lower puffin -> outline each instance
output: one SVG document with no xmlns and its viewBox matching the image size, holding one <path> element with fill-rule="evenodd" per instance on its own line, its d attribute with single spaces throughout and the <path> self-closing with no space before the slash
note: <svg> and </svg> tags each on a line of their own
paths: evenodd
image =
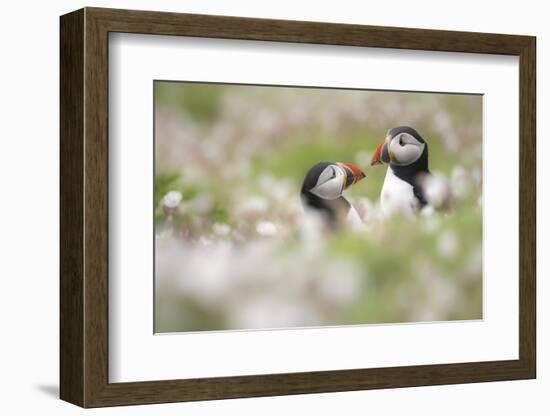
<svg viewBox="0 0 550 416">
<path fill-rule="evenodd" d="M 301 190 L 301 198 L 304 209 L 313 211 L 319 213 L 331 229 L 337 229 L 343 225 L 347 225 L 357 229 L 363 226 L 362 220 L 356 210 L 351 204 L 343 195 L 343 191 L 354 184 L 365 178 L 365 174 L 357 167 L 349 163 L 327 162 L 320 162 L 312 167 L 305 176 Z"/>
<path fill-rule="evenodd" d="M 431 202 L 428 188 L 431 184 L 440 185 L 430 171 L 428 165 L 428 145 L 421 135 L 414 129 L 408 126 L 399 126 L 389 130 L 384 141 L 377 146 L 370 165 L 389 164 L 380 197 L 381 210 L 384 216 L 390 216 L 398 213 L 407 216 L 411 216 L 425 209 L 427 213 L 431 209 L 435 208 Z"/>
</svg>

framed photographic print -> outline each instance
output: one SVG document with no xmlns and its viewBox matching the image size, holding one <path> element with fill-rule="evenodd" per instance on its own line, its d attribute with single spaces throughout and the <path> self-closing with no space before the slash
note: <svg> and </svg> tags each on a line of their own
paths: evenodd
<svg viewBox="0 0 550 416">
<path fill-rule="evenodd" d="M 92 407 L 523 379 L 536 377 L 535 295 L 536 200 L 535 91 L 535 37 L 90 8 L 61 16 L 61 366 L 61 399 L 85 407 Z"/>
</svg>

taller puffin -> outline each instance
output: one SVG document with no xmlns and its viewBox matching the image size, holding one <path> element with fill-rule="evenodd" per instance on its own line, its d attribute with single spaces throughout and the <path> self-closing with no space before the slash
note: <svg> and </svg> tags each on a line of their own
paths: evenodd
<svg viewBox="0 0 550 416">
<path fill-rule="evenodd" d="M 380 197 L 381 208 L 384 215 L 389 216 L 399 213 L 408 216 L 412 216 L 428 204 L 427 198 L 424 186 L 427 177 L 431 176 L 428 165 L 428 145 L 421 135 L 414 129 L 408 126 L 399 126 L 389 130 L 384 141 L 378 145 L 372 158 L 370 165 L 389 164 Z"/>
</svg>

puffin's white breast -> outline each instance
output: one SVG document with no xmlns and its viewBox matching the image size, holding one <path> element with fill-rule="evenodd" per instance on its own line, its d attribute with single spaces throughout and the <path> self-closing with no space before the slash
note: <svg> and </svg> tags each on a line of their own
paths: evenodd
<svg viewBox="0 0 550 416">
<path fill-rule="evenodd" d="M 380 200 L 382 212 L 385 217 L 391 216 L 397 214 L 408 216 L 413 216 L 416 212 L 418 208 L 418 202 L 414 194 L 412 185 L 401 179 L 395 175 L 391 167 L 388 167 L 387 172 L 382 189 Z"/>
</svg>

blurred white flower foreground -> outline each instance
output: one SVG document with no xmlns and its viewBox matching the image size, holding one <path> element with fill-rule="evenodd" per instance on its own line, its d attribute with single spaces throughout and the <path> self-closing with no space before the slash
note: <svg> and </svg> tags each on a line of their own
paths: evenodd
<svg viewBox="0 0 550 416">
<path fill-rule="evenodd" d="M 205 310 L 204 314 L 216 317 L 223 322 L 223 328 L 274 328 L 321 325 L 334 319 L 344 309 L 355 302 L 363 292 L 364 280 L 357 265 L 352 261 L 325 255 L 323 240 L 319 238 L 320 227 L 311 216 L 305 223 L 296 244 L 290 250 L 287 241 L 274 238 L 276 227 L 270 222 L 258 222 L 258 237 L 242 244 L 236 244 L 230 240 L 223 239 L 228 233 L 224 226 L 221 238 L 204 240 L 199 243 L 182 241 L 170 236 L 157 237 L 156 274 L 163 277 L 157 280 L 157 291 L 179 299 L 193 310 Z M 184 316 L 176 312 L 178 322 L 194 316 L 192 312 Z M 191 321 L 186 324 L 192 328 L 195 324 Z M 220 226 L 216 226 L 219 236 Z"/>
<path fill-rule="evenodd" d="M 415 218 L 383 218 L 379 206 L 362 197 L 355 201 L 367 228 L 360 231 L 350 229 L 331 235 L 319 216 L 301 211 L 295 212 L 291 223 L 280 221 L 274 223 L 261 217 L 267 215 L 264 210 L 259 213 L 248 205 L 236 228 L 224 223 L 213 223 L 211 232 L 187 239 L 174 234 L 171 228 L 160 229 L 156 239 L 156 290 L 157 332 L 194 331 L 228 329 L 260 329 L 372 323 L 430 321 L 449 319 L 480 318 L 477 289 L 482 267 L 481 242 L 464 238 L 453 227 L 458 219 L 447 213 L 430 212 Z M 249 205 L 263 206 L 257 200 Z"/>
</svg>

